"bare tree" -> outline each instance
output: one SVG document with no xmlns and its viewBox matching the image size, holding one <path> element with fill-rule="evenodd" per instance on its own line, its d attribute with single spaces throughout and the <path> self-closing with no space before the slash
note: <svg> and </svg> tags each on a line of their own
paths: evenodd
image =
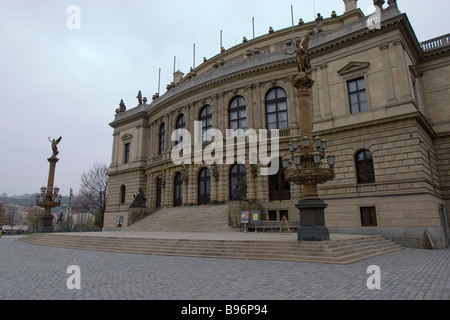
<svg viewBox="0 0 450 320">
<path fill-rule="evenodd" d="M 6 212 L 6 208 L 5 206 L 1 201 L 0 203 L 0 224 L 4 224 L 5 223 L 4 219 L 5 221 L 5 217 L 7 210 Z"/>
<path fill-rule="evenodd" d="M 37 206 L 34 206 L 28 210 L 28 214 L 26 216 L 26 220 L 25 220 L 29 230 L 32 231 L 36 231 L 38 227 L 39 220 L 39 216 L 43 214 L 44 214 L 44 210 Z"/>
<path fill-rule="evenodd" d="M 103 228 L 104 214 L 106 209 L 107 191 L 109 167 L 105 164 L 94 164 L 93 168 L 87 172 L 83 172 L 81 176 L 81 181 L 80 190 L 76 198 L 76 206 L 78 210 L 88 212 L 100 219 L 100 227 Z"/>
</svg>

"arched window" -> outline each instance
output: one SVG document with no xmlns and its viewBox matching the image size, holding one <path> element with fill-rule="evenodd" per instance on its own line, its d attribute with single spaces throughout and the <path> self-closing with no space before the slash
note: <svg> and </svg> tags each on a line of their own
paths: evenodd
<svg viewBox="0 0 450 320">
<path fill-rule="evenodd" d="M 185 115 L 183 114 L 181 114 L 177 119 L 176 125 L 176 129 L 184 129 L 186 128 L 186 124 Z M 178 143 L 182 143 L 183 139 L 183 135 L 179 134 L 178 134 L 176 143 L 174 144 L 177 145 Z"/>
<path fill-rule="evenodd" d="M 242 187 L 240 180 L 242 179 L 246 186 L 246 169 L 244 165 L 240 164 L 236 164 L 231 167 L 229 177 L 230 196 L 230 200 L 242 200 L 242 196 L 241 198 L 242 193 L 240 192 Z"/>
<path fill-rule="evenodd" d="M 206 142 L 211 141 L 211 132 L 210 132 L 206 134 L 205 133 L 208 129 L 212 129 L 212 108 L 208 105 L 201 109 L 199 120 L 202 122 L 202 142 Z"/>
<path fill-rule="evenodd" d="M 245 99 L 241 96 L 238 96 L 231 101 L 229 108 L 229 129 L 242 129 L 244 132 L 246 129 L 246 103 Z"/>
<path fill-rule="evenodd" d="M 356 154 L 355 160 L 357 176 L 357 180 L 358 184 L 375 183 L 375 178 L 373 161 L 373 157 L 371 152 L 367 150 L 363 150 Z"/>
<path fill-rule="evenodd" d="M 175 175 L 174 182 L 174 198 L 173 205 L 174 207 L 178 207 L 182 205 L 183 193 L 183 183 L 182 176 L 181 172 L 179 172 Z"/>
<path fill-rule="evenodd" d="M 156 197 L 155 202 L 156 208 L 160 208 L 162 204 L 162 182 L 163 182 L 162 178 L 162 174 L 157 178 L 156 183 Z"/>
<path fill-rule="evenodd" d="M 210 202 L 211 184 L 210 177 L 210 173 L 209 169 L 205 167 L 200 172 L 198 178 L 198 205 L 202 205 L 209 204 Z"/>
<path fill-rule="evenodd" d="M 277 87 L 269 91 L 266 97 L 266 125 L 268 130 L 277 129 L 284 129 L 288 127 L 287 103 L 286 92 L 281 88 Z"/>
<path fill-rule="evenodd" d="M 285 170 L 282 165 L 282 161 L 280 157 L 279 162 L 279 168 L 278 172 L 274 175 L 269 176 L 269 201 L 280 200 L 290 200 L 291 196 L 290 191 L 290 183 L 286 179 L 285 174 Z"/>
<path fill-rule="evenodd" d="M 120 204 L 124 204 L 125 203 L 126 195 L 126 189 L 125 185 L 122 185 L 120 188 Z"/>
<path fill-rule="evenodd" d="M 165 135 L 166 131 L 165 128 L 165 124 L 163 123 L 160 128 L 159 135 L 159 148 L 158 153 L 160 154 L 164 153 L 165 149 Z"/>
</svg>

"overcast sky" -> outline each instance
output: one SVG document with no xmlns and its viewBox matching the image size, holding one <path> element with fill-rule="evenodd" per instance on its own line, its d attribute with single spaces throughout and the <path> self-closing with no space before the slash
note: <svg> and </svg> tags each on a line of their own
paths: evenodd
<svg viewBox="0 0 450 320">
<path fill-rule="evenodd" d="M 136 95 L 139 89 L 151 101 L 152 95 L 158 91 L 158 74 L 161 67 L 161 95 L 172 80 L 174 56 L 177 56 L 176 68 L 187 74 L 193 63 L 193 44 L 196 43 L 196 66 L 201 64 L 203 57 L 211 58 L 220 51 L 220 30 L 223 30 L 223 47 L 229 48 L 242 42 L 242 36 L 252 39 L 252 17 L 255 17 L 255 36 L 266 34 L 270 25 L 276 30 L 289 27 L 291 23 L 291 4 L 294 8 L 294 20 L 301 18 L 308 22 L 313 20 L 317 11 L 327 18 L 334 9 L 339 15 L 344 12 L 343 0 L 314 0 L 283 0 L 225 0 L 168 0 L 164 1 L 142 0 L 0 0 L 0 192 L 11 195 L 38 192 L 40 187 L 47 184 L 49 164 L 47 160 L 51 155 L 51 145 L 47 137 L 57 138 L 62 135 L 54 185 L 59 186 L 63 195 L 68 195 L 70 187 L 78 192 L 81 174 L 92 168 L 95 162 L 110 165 L 113 129 L 108 125 L 114 118 L 115 110 L 122 98 L 129 109 L 137 105 Z M 450 19 L 444 18 L 450 11 L 450 0 L 397 0 L 400 10 L 407 13 L 419 42 L 450 33 Z M 66 24 L 71 15 L 66 12 L 70 4 L 80 7 L 80 29 L 69 29 Z M 358 5 L 365 13 L 373 0 L 359 0 Z"/>
</svg>

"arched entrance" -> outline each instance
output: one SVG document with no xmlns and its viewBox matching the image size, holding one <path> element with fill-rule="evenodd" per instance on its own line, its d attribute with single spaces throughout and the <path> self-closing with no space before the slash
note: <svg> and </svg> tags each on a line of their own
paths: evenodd
<svg viewBox="0 0 450 320">
<path fill-rule="evenodd" d="M 182 206 L 183 190 L 183 184 L 182 175 L 179 171 L 175 176 L 174 181 L 174 193 L 173 206 L 176 207 Z"/>
<path fill-rule="evenodd" d="M 210 204 L 211 183 L 210 178 L 210 172 L 208 168 L 202 168 L 198 176 L 198 205 Z"/>
<path fill-rule="evenodd" d="M 269 176 L 269 201 L 286 200 L 290 200 L 291 197 L 290 192 L 290 183 L 286 180 L 285 175 L 285 170 L 281 164 L 282 162 L 280 157 L 279 162 L 279 169 L 277 174 Z"/>
<path fill-rule="evenodd" d="M 155 205 L 156 203 L 156 208 L 160 208 L 161 207 L 162 189 L 162 178 L 160 177 L 158 177 L 156 185 L 156 198 Z"/>
</svg>

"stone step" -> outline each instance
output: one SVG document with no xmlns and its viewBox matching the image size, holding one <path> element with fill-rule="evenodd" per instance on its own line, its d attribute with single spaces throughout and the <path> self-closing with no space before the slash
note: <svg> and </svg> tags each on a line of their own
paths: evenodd
<svg viewBox="0 0 450 320">
<path fill-rule="evenodd" d="M 124 229 L 124 231 L 171 232 L 229 232 L 233 230 L 228 225 L 228 205 L 206 205 L 203 206 L 167 208 L 163 208 L 149 216 Z"/>
<path fill-rule="evenodd" d="M 223 240 L 170 239 L 129 238 L 125 236 L 119 237 L 95 236 L 83 236 L 67 234 L 34 234 L 34 235 L 22 238 L 21 241 L 41 245 L 88 250 L 163 255 L 199 257 L 279 260 L 345 264 L 357 261 L 372 256 L 401 249 L 402 247 L 380 236 L 370 236 L 353 239 L 353 244 L 347 240 L 326 241 L 322 243 L 289 241 L 257 241 Z"/>
</svg>

